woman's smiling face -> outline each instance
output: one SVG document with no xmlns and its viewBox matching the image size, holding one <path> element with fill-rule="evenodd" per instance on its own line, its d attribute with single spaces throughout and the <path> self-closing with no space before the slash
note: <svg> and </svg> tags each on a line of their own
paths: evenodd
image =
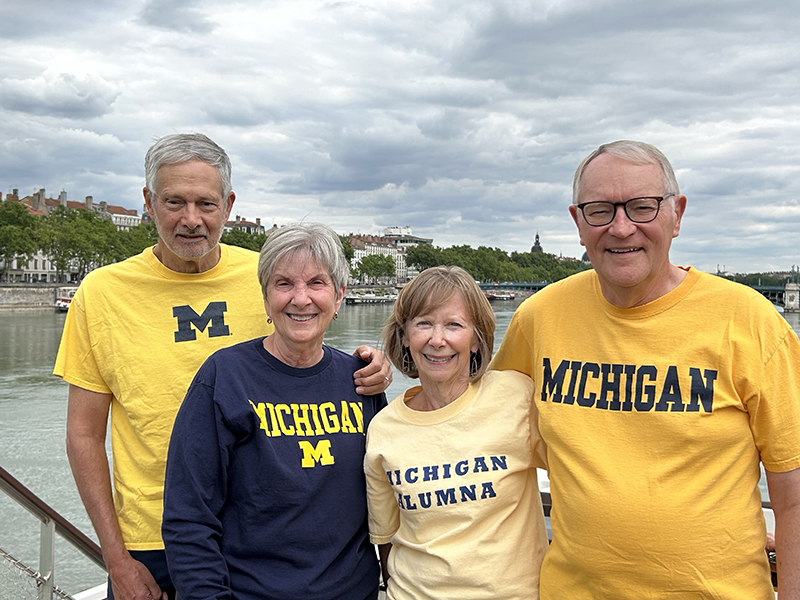
<svg viewBox="0 0 800 600">
<path fill-rule="evenodd" d="M 274 335 L 284 344 L 296 351 L 303 351 L 322 346 L 325 330 L 340 307 L 345 290 L 336 290 L 331 277 L 327 270 L 303 252 L 294 252 L 279 261 L 267 286 L 265 305 L 267 313 L 273 321 L 275 329 Z"/>
<path fill-rule="evenodd" d="M 416 366 L 424 389 L 426 383 L 444 384 L 461 383 L 465 384 L 469 381 L 470 353 L 478 350 L 478 344 L 475 329 L 464 301 L 460 293 L 456 293 L 444 304 L 408 320 L 403 344 L 408 347 Z"/>
</svg>

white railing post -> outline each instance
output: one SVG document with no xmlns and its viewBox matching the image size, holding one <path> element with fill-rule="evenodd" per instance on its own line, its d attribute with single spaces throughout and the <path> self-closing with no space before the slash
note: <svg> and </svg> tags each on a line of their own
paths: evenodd
<svg viewBox="0 0 800 600">
<path fill-rule="evenodd" d="M 55 528 L 55 523 L 52 519 L 42 520 L 41 526 L 39 572 L 42 579 L 39 585 L 39 600 L 52 600 L 54 576 L 54 560 Z"/>
</svg>

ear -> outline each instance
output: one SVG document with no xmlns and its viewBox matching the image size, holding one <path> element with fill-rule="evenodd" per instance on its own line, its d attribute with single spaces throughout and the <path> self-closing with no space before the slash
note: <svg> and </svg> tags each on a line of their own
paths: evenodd
<svg viewBox="0 0 800 600">
<path fill-rule="evenodd" d="M 338 297 L 335 303 L 335 311 L 338 312 L 345 295 L 346 287 L 342 286 L 339 292 Z"/>
<path fill-rule="evenodd" d="M 674 238 L 679 235 L 682 218 L 685 211 L 687 199 L 685 195 L 679 195 L 673 199 L 674 205 L 674 219 L 675 219 L 672 236 Z"/>
<path fill-rule="evenodd" d="M 571 204 L 569 207 L 570 214 L 578 229 L 580 244 L 585 247 L 585 244 L 582 238 L 581 229 L 579 222 L 578 213 L 578 209 L 575 204 Z"/>
<path fill-rule="evenodd" d="M 226 222 L 228 221 L 232 210 L 235 199 L 235 194 L 232 190 L 228 196 L 226 204 L 225 221 Z"/>
<path fill-rule="evenodd" d="M 147 187 L 143 187 L 143 194 L 147 211 L 153 221 L 154 219 L 154 212 L 152 206 L 152 200 L 150 194 L 150 192 Z"/>
</svg>

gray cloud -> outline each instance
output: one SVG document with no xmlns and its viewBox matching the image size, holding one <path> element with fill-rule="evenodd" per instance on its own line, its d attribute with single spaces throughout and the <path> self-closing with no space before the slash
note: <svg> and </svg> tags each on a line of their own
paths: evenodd
<svg viewBox="0 0 800 600">
<path fill-rule="evenodd" d="M 800 82 L 797 78 L 800 6 L 787 0 L 761 5 L 736 0 L 685 0 L 661 4 L 624 0 L 540 2 L 445 0 L 430 3 L 290 1 L 215 3 L 202 1 L 154 0 L 133 4 L 113 1 L 61 3 L 40 1 L 41 24 L 15 5 L 0 9 L 0 31 L 19 30 L 6 54 L 0 92 L 0 182 L 22 190 L 67 188 L 71 197 L 95 196 L 140 210 L 143 154 L 154 137 L 177 131 L 203 131 L 226 147 L 233 160 L 238 213 L 281 224 L 306 217 L 327 222 L 339 231 L 378 232 L 387 225 L 411 225 L 415 234 L 434 238 L 436 245 L 467 244 L 527 252 L 538 230 L 545 251 L 577 257 L 583 252 L 567 210 L 572 172 L 580 160 L 600 143 L 627 137 L 655 143 L 672 159 L 689 202 L 683 230 L 672 246 L 675 261 L 713 271 L 718 265 L 741 271 L 788 267 L 799 262 Z"/>
<path fill-rule="evenodd" d="M 214 31 L 216 24 L 210 17 L 196 6 L 201 3 L 196 0 L 147 0 L 140 14 L 141 22 L 153 27 L 185 33 L 208 34 Z"/>
<path fill-rule="evenodd" d="M 32 79 L 4 79 L 0 81 L 0 106 L 7 110 L 26 113 L 39 116 L 51 116 L 72 119 L 88 119 L 101 116 L 111 111 L 112 104 L 118 95 L 117 90 L 102 78 L 90 75 L 80 76 L 64 73 L 53 76 L 42 76 Z"/>
</svg>

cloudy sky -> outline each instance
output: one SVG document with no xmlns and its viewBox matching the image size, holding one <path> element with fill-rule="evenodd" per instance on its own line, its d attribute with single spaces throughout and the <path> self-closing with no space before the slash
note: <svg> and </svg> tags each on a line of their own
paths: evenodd
<svg viewBox="0 0 800 600">
<path fill-rule="evenodd" d="M 244 218 L 281 225 L 302 219 L 326 222 L 339 232 L 380 233 L 385 226 L 410 225 L 415 235 L 434 238 L 434 245 L 487 245 L 509 251 L 528 251 L 538 231 L 545 251 L 578 258 L 583 252 L 567 210 L 572 173 L 581 159 L 601 143 L 624 138 L 652 142 L 671 158 L 688 205 L 681 236 L 673 243 L 673 261 L 711 271 L 721 268 L 736 272 L 787 270 L 800 263 L 800 8 L 797 0 L 679 0 L 660 2 L 633 0 L 463 0 L 328 2 L 310 0 L 227 2 L 192 0 L 31 0 L 0 3 L 0 190 L 25 195 L 44 187 L 50 197 L 65 189 L 72 200 L 93 199 L 142 210 L 143 154 L 155 138 L 173 132 L 200 131 L 227 149 L 234 165 L 235 212 Z"/>
</svg>

